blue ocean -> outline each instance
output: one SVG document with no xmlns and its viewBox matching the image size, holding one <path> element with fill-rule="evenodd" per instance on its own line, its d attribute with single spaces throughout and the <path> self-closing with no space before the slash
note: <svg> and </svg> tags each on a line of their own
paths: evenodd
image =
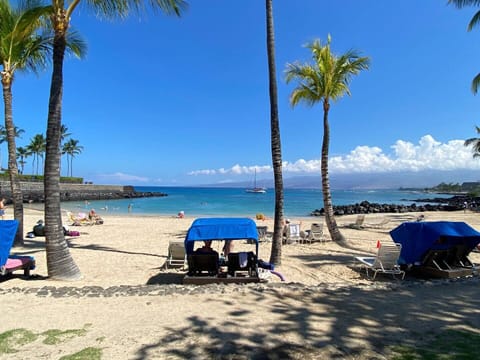
<svg viewBox="0 0 480 360">
<path fill-rule="evenodd" d="M 265 194 L 256 194 L 248 193 L 242 188 L 209 188 L 187 187 L 138 187 L 134 189 L 139 192 L 159 192 L 168 194 L 168 196 L 118 200 L 79 202 L 67 202 L 62 204 L 65 209 L 88 209 L 93 208 L 100 213 L 105 212 L 113 214 L 127 214 L 130 205 L 132 214 L 143 215 L 169 215 L 174 216 L 183 210 L 186 216 L 245 216 L 252 217 L 258 213 L 262 213 L 269 217 L 274 217 L 274 189 L 268 189 Z M 412 204 L 417 199 L 433 197 L 449 197 L 451 196 L 411 191 L 392 190 L 339 190 L 331 192 L 334 205 L 343 205 L 359 203 L 365 200 L 374 203 L 403 204 Z M 284 189 L 284 212 L 286 217 L 308 217 L 312 211 L 323 207 L 322 193 L 320 189 Z"/>
</svg>

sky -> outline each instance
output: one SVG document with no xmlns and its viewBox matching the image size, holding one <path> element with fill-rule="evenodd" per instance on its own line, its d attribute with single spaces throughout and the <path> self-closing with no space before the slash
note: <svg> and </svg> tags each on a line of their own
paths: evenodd
<svg viewBox="0 0 480 360">
<path fill-rule="evenodd" d="M 256 168 L 258 179 L 272 178 L 265 12 L 265 2 L 260 0 L 190 0 L 188 9 L 180 18 L 152 13 L 115 21 L 99 19 L 87 8 L 80 8 L 72 15 L 72 24 L 88 43 L 88 52 L 83 60 L 67 56 L 64 69 L 63 122 L 84 150 L 73 159 L 73 175 L 98 184 L 149 185 L 163 186 L 212 184 L 251 180 Z M 472 158 L 471 150 L 463 145 L 465 139 L 477 136 L 474 126 L 479 125 L 480 95 L 474 96 L 470 89 L 471 80 L 480 70 L 480 28 L 467 33 L 467 24 L 478 8 L 470 7 L 459 10 L 441 0 L 363 0 L 274 0 L 274 15 L 279 112 L 284 177 L 320 174 L 323 106 L 290 105 L 289 97 L 296 83 L 285 84 L 286 63 L 310 61 L 311 55 L 304 45 L 316 39 L 323 41 L 331 34 L 333 52 L 339 55 L 353 48 L 371 59 L 370 69 L 351 79 L 350 94 L 331 104 L 330 174 L 382 173 L 433 170 L 480 170 L 480 160 Z M 13 86 L 14 124 L 26 131 L 16 145 L 25 147 L 38 132 L 45 134 L 51 73 L 50 69 L 38 75 L 18 73 Z M 6 167 L 6 144 L 1 144 L 2 165 Z M 29 157 L 24 173 L 32 173 L 32 163 Z M 65 158 L 61 167 L 63 176 L 67 168 Z"/>
</svg>

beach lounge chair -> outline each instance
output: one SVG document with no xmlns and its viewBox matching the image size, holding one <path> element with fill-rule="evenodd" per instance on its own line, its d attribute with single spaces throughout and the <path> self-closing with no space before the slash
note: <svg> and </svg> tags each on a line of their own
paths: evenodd
<svg viewBox="0 0 480 360">
<path fill-rule="evenodd" d="M 191 254 L 187 256 L 188 268 L 188 276 L 217 276 L 219 267 L 219 256 L 217 252 L 212 253 L 197 253 Z"/>
<path fill-rule="evenodd" d="M 185 266 L 186 258 L 186 254 L 185 250 L 184 243 L 183 241 L 171 241 L 169 242 L 167 259 L 165 265 L 165 267 L 168 269 L 169 266 L 180 266 L 184 267 Z"/>
<path fill-rule="evenodd" d="M 403 280 L 405 273 L 398 264 L 398 260 L 400 255 L 401 248 L 401 244 L 395 243 L 387 244 L 383 244 L 379 243 L 378 252 L 376 257 L 355 257 L 355 261 L 360 263 L 361 266 L 365 268 L 367 276 L 368 278 L 370 269 L 373 273 L 372 281 L 374 280 L 377 274 L 377 273 L 392 274 L 393 278 L 396 275 L 402 275 Z"/>
<path fill-rule="evenodd" d="M 366 227 L 374 228 L 376 229 L 380 229 L 384 227 L 384 226 L 390 222 L 390 219 L 388 218 L 384 218 L 383 220 L 377 223 L 365 224 Z"/>
<path fill-rule="evenodd" d="M 320 242 L 324 241 L 323 234 L 323 224 L 319 223 L 313 223 L 311 226 L 310 230 L 308 230 L 306 235 L 304 239 L 304 242 L 309 242 L 311 245 L 311 243 L 316 241 Z"/>
<path fill-rule="evenodd" d="M 356 219 L 355 223 L 347 225 L 347 227 L 355 229 L 362 229 L 364 224 L 365 218 L 365 214 L 359 214 Z"/>
<path fill-rule="evenodd" d="M 290 223 L 286 225 L 286 228 L 284 242 L 285 244 L 289 244 L 294 243 L 301 242 L 302 240 L 300 229 L 300 224 L 296 224 Z"/>
<path fill-rule="evenodd" d="M 249 276 L 253 276 L 256 275 L 257 269 L 257 260 L 255 254 L 252 252 L 243 252 L 239 253 L 228 253 L 228 274 L 231 276 L 237 276 L 242 273 Z"/>
<path fill-rule="evenodd" d="M 257 226 L 258 238 L 259 242 L 263 241 L 267 241 L 267 233 L 268 227 L 266 226 Z"/>
<path fill-rule="evenodd" d="M 92 222 L 88 217 L 87 214 L 82 213 L 77 216 L 75 216 L 72 212 L 68 211 L 67 210 L 66 214 L 68 218 L 68 221 L 71 222 L 71 226 L 93 225 L 96 222 Z"/>
<path fill-rule="evenodd" d="M 35 269 L 35 261 L 33 257 L 29 256 L 24 256 L 10 255 L 11 248 L 18 228 L 18 220 L 2 220 L 0 223 L 0 275 L 6 275 L 18 270 L 23 270 L 25 276 L 30 276 L 30 270 Z"/>
</svg>

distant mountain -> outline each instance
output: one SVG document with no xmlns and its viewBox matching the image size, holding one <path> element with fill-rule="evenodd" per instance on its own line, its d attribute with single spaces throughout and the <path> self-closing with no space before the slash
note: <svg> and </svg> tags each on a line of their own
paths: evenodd
<svg viewBox="0 0 480 360">
<path fill-rule="evenodd" d="M 432 171 L 412 172 L 382 173 L 372 173 L 366 174 L 362 173 L 350 174 L 334 174 L 330 175 L 330 182 L 332 190 L 363 189 L 394 189 L 402 187 L 409 188 L 423 188 L 432 187 L 441 183 L 460 183 L 480 180 L 480 173 L 471 170 L 457 171 L 446 171 L 430 170 Z M 321 180 L 320 175 L 297 176 L 289 177 L 284 176 L 284 188 L 321 189 Z M 246 188 L 251 187 L 251 181 L 244 181 L 242 182 L 203 185 L 209 187 L 242 187 Z M 257 179 L 257 186 L 261 187 L 272 188 L 274 187 L 273 179 Z"/>
</svg>

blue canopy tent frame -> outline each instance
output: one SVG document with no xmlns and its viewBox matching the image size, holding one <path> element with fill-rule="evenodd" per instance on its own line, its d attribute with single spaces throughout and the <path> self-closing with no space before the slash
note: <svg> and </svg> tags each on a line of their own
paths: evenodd
<svg viewBox="0 0 480 360">
<path fill-rule="evenodd" d="M 225 241 L 246 240 L 255 245 L 255 255 L 257 260 L 259 247 L 258 234 L 256 224 L 252 219 L 246 218 L 199 218 L 194 221 L 188 231 L 184 243 L 187 256 L 194 254 L 194 243 L 198 241 L 205 241 L 209 240 L 216 241 Z M 201 283 L 216 282 L 236 282 L 232 279 L 224 278 L 214 278 L 198 280 Z M 192 278 L 187 275 L 184 280 L 184 283 L 188 283 Z M 258 278 L 250 278 L 249 280 L 245 279 L 244 282 L 251 281 L 258 281 Z M 199 282 L 190 282 L 199 284 Z"/>
<path fill-rule="evenodd" d="M 407 222 L 403 223 L 391 231 L 390 234 L 394 242 L 402 245 L 399 264 L 411 266 L 429 267 L 432 263 L 440 270 L 450 270 L 458 264 L 464 266 L 463 262 L 468 262 L 470 269 L 463 273 L 467 274 L 472 270 L 473 264 L 468 260 L 467 256 L 480 242 L 480 232 L 479 232 L 464 222 L 456 222 L 440 221 L 436 222 Z M 446 269 L 442 269 L 443 265 L 438 263 L 443 263 Z"/>
</svg>

